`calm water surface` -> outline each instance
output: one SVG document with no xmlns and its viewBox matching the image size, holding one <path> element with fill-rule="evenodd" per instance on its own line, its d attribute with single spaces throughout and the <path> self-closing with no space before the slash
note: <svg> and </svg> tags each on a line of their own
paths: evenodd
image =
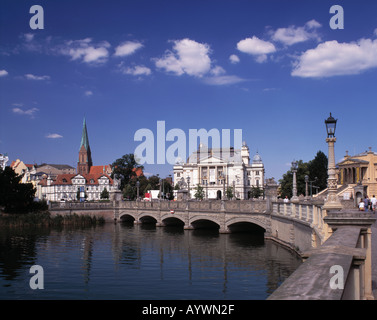
<svg viewBox="0 0 377 320">
<path fill-rule="evenodd" d="M 0 229 L 0 299 L 136 299 L 140 300 L 185 299 L 216 299 L 223 300 L 266 299 L 297 267 L 300 263 L 299 259 L 288 251 L 272 242 L 263 239 L 263 235 L 250 233 L 228 234 L 220 234 L 213 230 L 185 230 L 175 227 L 158 227 L 147 225 L 108 224 L 99 227 L 83 229 Z M 41 265 L 44 271 L 44 290 L 32 290 L 28 284 L 32 276 L 29 269 L 33 265 Z"/>
</svg>

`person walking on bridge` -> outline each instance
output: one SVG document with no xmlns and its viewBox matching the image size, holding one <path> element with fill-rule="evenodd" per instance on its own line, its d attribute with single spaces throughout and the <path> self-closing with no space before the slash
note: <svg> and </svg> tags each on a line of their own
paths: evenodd
<svg viewBox="0 0 377 320">
<path fill-rule="evenodd" d="M 368 196 L 366 196 L 364 200 L 364 206 L 366 213 L 368 210 L 370 202 Z"/>
<path fill-rule="evenodd" d="M 371 197 L 372 210 L 375 215 L 375 211 L 377 206 L 377 200 L 374 194 L 372 198 Z"/>
</svg>

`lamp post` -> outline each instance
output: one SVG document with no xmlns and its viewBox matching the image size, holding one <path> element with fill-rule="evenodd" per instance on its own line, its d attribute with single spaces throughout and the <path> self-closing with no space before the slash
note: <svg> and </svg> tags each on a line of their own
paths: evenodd
<svg viewBox="0 0 377 320">
<path fill-rule="evenodd" d="M 336 141 L 335 134 L 337 120 L 333 118 L 331 112 L 329 118 L 325 120 L 325 123 L 327 132 L 327 136 L 326 141 L 328 144 L 328 194 L 323 208 L 328 211 L 329 210 L 341 210 L 342 206 L 337 196 L 337 181 L 335 173 L 336 173 L 335 160 L 334 145 Z"/>
<path fill-rule="evenodd" d="M 297 188 L 296 175 L 298 167 L 298 162 L 294 160 L 291 164 L 292 165 L 291 170 L 293 174 L 293 183 L 292 196 L 291 201 L 294 202 L 298 202 L 299 200 L 299 198 L 297 196 Z"/>
<path fill-rule="evenodd" d="M 187 179 L 188 189 L 188 199 L 190 199 L 190 178 L 188 175 Z"/>
<path fill-rule="evenodd" d="M 137 190 L 137 201 L 139 201 L 139 190 L 140 182 L 138 181 L 136 182 Z"/>
<path fill-rule="evenodd" d="M 305 194 L 305 198 L 307 199 L 309 198 L 308 195 L 308 188 L 309 176 L 307 175 L 305 175 L 305 182 L 306 188 L 305 192 L 306 190 Z"/>
</svg>

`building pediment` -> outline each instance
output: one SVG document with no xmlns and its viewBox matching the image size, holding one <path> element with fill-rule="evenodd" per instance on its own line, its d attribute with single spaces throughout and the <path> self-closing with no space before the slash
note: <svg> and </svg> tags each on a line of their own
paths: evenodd
<svg viewBox="0 0 377 320">
<path fill-rule="evenodd" d="M 347 159 L 345 160 L 341 161 L 343 162 L 338 163 L 338 166 L 355 165 L 360 164 L 368 164 L 368 161 L 363 160 L 359 159 Z"/>
<path fill-rule="evenodd" d="M 211 156 L 210 157 L 206 157 L 201 159 L 200 162 L 202 164 L 226 164 L 226 162 L 219 157 Z"/>
</svg>

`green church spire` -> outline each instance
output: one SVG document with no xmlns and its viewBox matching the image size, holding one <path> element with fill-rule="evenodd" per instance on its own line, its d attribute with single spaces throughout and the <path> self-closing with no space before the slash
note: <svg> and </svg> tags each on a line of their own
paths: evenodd
<svg viewBox="0 0 377 320">
<path fill-rule="evenodd" d="M 80 150 L 83 145 L 88 152 L 89 149 L 89 142 L 87 130 L 86 123 L 86 121 L 85 116 L 83 122 L 82 136 L 80 148 Z"/>
</svg>

